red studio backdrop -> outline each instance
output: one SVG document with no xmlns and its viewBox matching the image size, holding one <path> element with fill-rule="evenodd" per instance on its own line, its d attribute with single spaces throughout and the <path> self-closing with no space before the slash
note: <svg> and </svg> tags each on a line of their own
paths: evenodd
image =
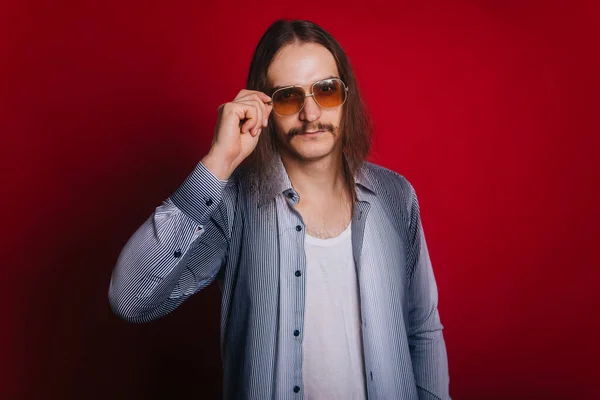
<svg viewBox="0 0 600 400">
<path fill-rule="evenodd" d="M 4 326 L 0 331 L 0 399 L 108 399 L 220 398 L 222 383 L 219 344 L 220 291 L 214 284 L 169 316 L 145 325 L 130 325 L 113 317 L 106 299 L 110 274 L 122 247 L 131 234 L 183 180 L 209 148 L 218 105 L 231 100 L 243 88 L 253 48 L 268 25 L 278 18 L 311 19 L 334 34 L 349 55 L 376 127 L 371 160 L 405 175 L 416 188 L 440 295 L 439 305 L 449 357 L 451 394 L 454 399 L 600 399 L 598 208 L 600 198 L 599 47 L 600 9 L 595 2 L 468 1 L 430 2 L 403 1 L 391 3 L 251 2 L 153 1 L 38 1 L 3 1 L 0 21 L 0 112 L 3 234 L 2 297 Z"/>
</svg>

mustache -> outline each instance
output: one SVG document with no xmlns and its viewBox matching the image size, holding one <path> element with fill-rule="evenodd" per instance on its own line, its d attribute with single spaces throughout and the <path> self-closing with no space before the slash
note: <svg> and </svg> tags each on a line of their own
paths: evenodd
<svg viewBox="0 0 600 400">
<path fill-rule="evenodd" d="M 323 123 L 320 122 L 316 124 L 304 124 L 300 127 L 292 128 L 288 131 L 287 136 L 288 140 L 290 140 L 295 136 L 303 132 L 320 130 L 327 131 L 334 133 L 335 131 L 335 127 L 333 124 Z"/>
</svg>

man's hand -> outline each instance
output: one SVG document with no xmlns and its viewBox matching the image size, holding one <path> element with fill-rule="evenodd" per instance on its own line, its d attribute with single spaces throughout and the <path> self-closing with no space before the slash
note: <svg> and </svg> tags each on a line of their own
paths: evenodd
<svg viewBox="0 0 600 400">
<path fill-rule="evenodd" d="M 266 127 L 268 123 L 268 118 L 272 109 L 272 105 L 264 104 L 271 101 L 271 98 L 262 92 L 244 89 L 240 91 L 233 101 L 221 105 L 218 110 L 218 118 L 215 128 L 213 142 L 209 153 L 202 159 L 202 163 L 221 180 L 227 180 L 240 163 L 252 153 L 258 142 L 262 128 Z"/>
</svg>

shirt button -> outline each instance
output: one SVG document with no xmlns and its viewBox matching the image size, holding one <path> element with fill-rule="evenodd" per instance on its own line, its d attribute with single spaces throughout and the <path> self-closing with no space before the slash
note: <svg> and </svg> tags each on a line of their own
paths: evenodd
<svg viewBox="0 0 600 400">
<path fill-rule="evenodd" d="M 179 258 L 180 257 L 182 253 L 181 254 L 181 249 L 179 249 L 175 251 L 173 255 L 175 258 Z"/>
<path fill-rule="evenodd" d="M 297 276 L 297 277 L 301 276 L 301 272 L 302 271 L 299 270 L 295 271 L 295 276 Z"/>
<path fill-rule="evenodd" d="M 297 336 L 295 337 L 299 336 L 299 332 L 300 334 L 299 330 L 294 330 L 294 336 Z"/>
<path fill-rule="evenodd" d="M 299 225 L 297 225 L 296 228 L 297 231 L 301 231 L 302 229 L 303 228 Z"/>
<path fill-rule="evenodd" d="M 210 207 L 213 203 L 212 199 L 208 199 L 205 204 L 206 204 L 206 206 Z"/>
<path fill-rule="evenodd" d="M 298 393 L 300 391 L 300 387 L 298 386 L 294 386 L 294 389 L 293 389 L 295 393 Z"/>
</svg>

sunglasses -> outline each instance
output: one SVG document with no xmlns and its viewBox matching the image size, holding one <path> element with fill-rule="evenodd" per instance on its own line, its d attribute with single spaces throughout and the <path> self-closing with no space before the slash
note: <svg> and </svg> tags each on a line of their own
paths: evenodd
<svg viewBox="0 0 600 400">
<path fill-rule="evenodd" d="M 312 97 L 318 105 L 322 108 L 328 109 L 338 107 L 344 104 L 347 98 L 348 88 L 340 78 L 330 78 L 313 83 L 311 87 L 311 93 L 307 94 L 301 86 L 292 85 L 275 90 L 271 96 L 272 101 L 266 104 L 273 105 L 273 112 L 280 116 L 289 116 L 300 112 L 303 108 L 307 97 Z"/>
</svg>

